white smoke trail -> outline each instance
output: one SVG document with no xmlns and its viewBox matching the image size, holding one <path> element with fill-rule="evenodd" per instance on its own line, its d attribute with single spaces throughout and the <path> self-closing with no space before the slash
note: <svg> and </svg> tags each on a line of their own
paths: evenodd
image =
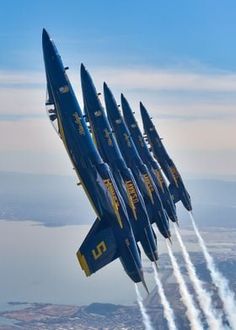
<svg viewBox="0 0 236 330">
<path fill-rule="evenodd" d="M 139 306 L 142 317 L 143 322 L 146 330 L 154 330 L 152 326 L 152 324 L 148 314 L 147 313 L 146 309 L 143 303 L 143 300 L 138 288 L 137 284 L 135 282 L 135 288 L 137 297 L 137 301 Z"/>
<path fill-rule="evenodd" d="M 176 225 L 174 225 L 176 235 L 181 248 L 189 276 L 191 280 L 195 291 L 197 295 L 197 297 L 199 304 L 203 311 L 205 315 L 210 329 L 214 330 L 218 330 L 223 329 L 223 326 L 221 321 L 218 317 L 213 309 L 210 294 L 203 288 L 203 284 L 201 280 L 199 279 L 197 275 L 196 270 L 191 260 L 188 252 L 183 242 L 182 238 Z"/>
<path fill-rule="evenodd" d="M 207 267 L 210 273 L 213 282 L 218 289 L 218 293 L 223 303 L 225 313 L 230 324 L 232 328 L 232 329 L 236 330 L 236 306 L 235 297 L 232 291 L 230 290 L 228 282 L 225 278 L 218 270 L 213 259 L 209 253 L 203 239 L 200 234 L 196 225 L 195 221 L 191 212 L 190 211 L 190 216 L 194 230 L 198 239 L 201 248 L 206 261 Z"/>
<path fill-rule="evenodd" d="M 198 330 L 203 329 L 203 327 L 199 318 L 199 312 L 195 306 L 193 299 L 191 295 L 188 290 L 183 277 L 181 273 L 175 257 L 167 241 L 166 243 L 169 255 L 172 265 L 175 277 L 179 285 L 179 289 L 182 300 L 186 308 L 186 315 L 190 323 L 191 329 L 194 330 Z"/>
<path fill-rule="evenodd" d="M 157 271 L 154 264 L 152 264 L 152 265 L 154 272 L 155 281 L 157 286 L 158 293 L 160 297 L 164 310 L 164 315 L 168 323 L 169 329 L 170 330 L 177 330 L 175 323 L 173 311 L 167 299 L 165 294 L 164 289 L 161 282 Z"/>
</svg>

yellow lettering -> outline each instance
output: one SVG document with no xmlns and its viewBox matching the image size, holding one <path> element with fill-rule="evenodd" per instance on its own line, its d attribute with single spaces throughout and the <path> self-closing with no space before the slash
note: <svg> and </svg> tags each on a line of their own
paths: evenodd
<svg viewBox="0 0 236 330">
<path fill-rule="evenodd" d="M 130 138 L 128 134 L 125 133 L 123 134 L 126 141 L 128 147 L 130 148 L 131 146 Z"/>
<path fill-rule="evenodd" d="M 85 135 L 85 133 L 84 128 L 82 124 L 81 119 L 79 116 L 77 112 L 76 112 L 72 114 L 74 115 L 73 116 L 75 120 L 75 122 L 78 126 L 78 130 L 80 135 Z"/>
<path fill-rule="evenodd" d="M 155 170 L 156 177 L 158 181 L 159 185 L 164 193 L 164 179 L 160 170 Z"/>
<path fill-rule="evenodd" d="M 110 194 L 110 195 L 112 202 L 113 209 L 115 213 L 119 224 L 122 229 L 123 227 L 123 226 L 119 211 L 119 208 L 120 204 L 116 193 L 113 184 L 110 179 L 106 179 L 105 178 L 104 183 Z"/>
<path fill-rule="evenodd" d="M 139 201 L 136 189 L 132 181 L 130 180 L 129 180 L 125 182 L 126 189 L 129 201 L 129 204 L 133 212 L 135 218 L 137 221 L 137 217 L 135 205 Z"/>
<path fill-rule="evenodd" d="M 104 241 L 101 242 L 97 245 L 95 249 L 92 250 L 92 254 L 95 260 L 97 260 L 107 249 L 106 245 Z"/>
<path fill-rule="evenodd" d="M 152 192 L 154 192 L 154 188 L 149 176 L 146 172 L 143 176 L 143 179 L 147 190 L 150 198 L 152 202 L 153 203 L 154 203 L 153 196 L 152 197 Z"/>
<path fill-rule="evenodd" d="M 144 179 L 144 182 L 145 180 L 146 184 L 149 188 L 152 193 L 154 190 L 154 188 L 149 175 L 147 173 L 143 175 Z"/>
<path fill-rule="evenodd" d="M 106 129 L 104 130 L 105 136 L 107 140 L 108 145 L 111 146 L 113 145 L 112 140 L 110 136 L 111 132 L 110 133 L 108 129 Z"/>
<path fill-rule="evenodd" d="M 175 166 L 172 166 L 170 169 L 171 174 L 175 182 L 176 186 L 178 186 L 178 180 L 180 176 Z"/>
</svg>

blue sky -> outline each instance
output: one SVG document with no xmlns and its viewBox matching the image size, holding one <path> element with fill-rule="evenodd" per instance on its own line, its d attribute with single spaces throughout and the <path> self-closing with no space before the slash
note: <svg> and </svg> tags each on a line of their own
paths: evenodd
<svg viewBox="0 0 236 330">
<path fill-rule="evenodd" d="M 105 79 L 118 97 L 123 91 L 140 117 L 137 110 L 138 103 L 141 99 L 151 112 L 172 155 L 186 174 L 236 176 L 235 142 L 236 106 L 236 46 L 234 40 L 236 29 L 235 11 L 236 13 L 236 1 L 158 1 L 123 0 L 119 1 L 82 1 L 78 0 L 64 1 L 8 1 L 1 3 L 0 22 L 0 97 L 2 106 L 0 112 L 0 155 L 5 159 L 0 170 L 12 170 L 40 172 L 44 171 L 53 172 L 57 166 L 60 158 L 59 173 L 70 173 L 70 167 L 66 160 L 66 155 L 60 143 L 49 125 L 44 111 L 45 83 L 41 44 L 41 33 L 43 26 L 47 29 L 55 41 L 65 63 L 70 67 L 69 74 L 77 92 L 80 91 L 79 72 L 79 64 L 83 61 L 93 75 L 99 91 Z M 39 166 L 38 159 L 43 159 L 44 166 Z"/>
<path fill-rule="evenodd" d="M 188 67 L 195 62 L 213 69 L 235 70 L 236 48 L 234 38 L 236 27 L 235 15 L 236 7 L 235 1 L 212 1 L 208 0 L 186 1 L 164 1 L 154 0 L 150 1 L 129 0 L 111 1 L 107 0 L 95 1 L 89 1 L 71 0 L 67 2 L 63 1 L 31 1 L 27 0 L 17 1 L 8 0 L 1 5 L 0 21 L 1 27 L 1 59 L 0 64 L 1 68 L 24 68 L 40 69 L 42 64 L 40 35 L 43 27 L 47 28 L 51 34 L 63 48 L 63 53 L 72 58 L 80 60 L 88 59 L 94 63 L 103 64 L 112 63 L 117 65 L 128 64 L 140 64 L 173 67 L 177 66 Z"/>
</svg>

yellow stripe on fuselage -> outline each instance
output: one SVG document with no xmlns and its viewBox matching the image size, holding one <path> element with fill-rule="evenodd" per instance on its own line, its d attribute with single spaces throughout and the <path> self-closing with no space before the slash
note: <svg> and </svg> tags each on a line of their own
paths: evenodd
<svg viewBox="0 0 236 330">
<path fill-rule="evenodd" d="M 142 175 L 143 177 L 144 183 L 149 196 L 151 200 L 152 204 L 154 204 L 154 202 L 153 198 L 152 193 L 155 191 L 152 183 L 148 174 L 149 173 L 146 173 Z"/>
<path fill-rule="evenodd" d="M 110 179 L 109 178 L 104 180 L 103 181 L 110 195 L 112 202 L 112 206 L 116 216 L 118 222 L 121 228 L 123 228 L 123 225 L 119 211 L 120 204 L 118 198 L 117 194 L 116 194 L 114 186 Z"/>
<path fill-rule="evenodd" d="M 164 179 L 160 170 L 156 169 L 155 172 L 156 177 L 158 181 L 160 187 L 161 187 L 163 193 L 164 191 Z"/>
<path fill-rule="evenodd" d="M 178 187 L 178 180 L 180 176 L 175 166 L 173 166 L 169 168 L 171 175 L 177 187 Z"/>
<path fill-rule="evenodd" d="M 135 187 L 132 181 L 130 180 L 126 181 L 125 180 L 125 185 L 129 201 L 129 204 L 131 208 L 135 218 L 135 220 L 137 220 L 137 216 L 135 204 L 139 202 L 139 200 L 137 192 Z"/>
</svg>

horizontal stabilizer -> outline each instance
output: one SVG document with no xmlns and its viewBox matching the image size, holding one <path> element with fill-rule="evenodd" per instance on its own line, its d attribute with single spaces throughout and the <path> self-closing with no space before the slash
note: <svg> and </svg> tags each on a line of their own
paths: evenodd
<svg viewBox="0 0 236 330">
<path fill-rule="evenodd" d="M 100 220 L 97 218 L 94 223 L 85 239 L 77 253 L 77 257 L 82 268 L 87 276 L 91 276 L 90 275 L 111 262 L 118 257 L 116 242 L 114 237 L 113 230 L 109 226 L 105 220 Z"/>
</svg>

